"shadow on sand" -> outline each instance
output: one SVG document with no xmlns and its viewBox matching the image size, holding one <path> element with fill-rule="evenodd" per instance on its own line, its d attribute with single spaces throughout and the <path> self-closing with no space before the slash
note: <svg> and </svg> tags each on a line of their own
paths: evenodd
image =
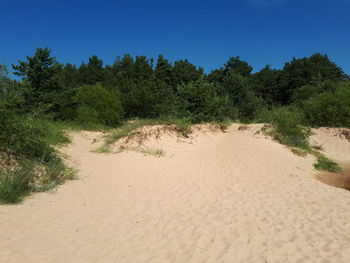
<svg viewBox="0 0 350 263">
<path fill-rule="evenodd" d="M 329 185 L 346 189 L 350 191 L 350 163 L 348 163 L 340 165 L 342 169 L 342 173 L 340 174 L 335 173 L 326 171 L 321 171 L 319 175 L 317 175 L 317 179 L 324 183 Z"/>
</svg>

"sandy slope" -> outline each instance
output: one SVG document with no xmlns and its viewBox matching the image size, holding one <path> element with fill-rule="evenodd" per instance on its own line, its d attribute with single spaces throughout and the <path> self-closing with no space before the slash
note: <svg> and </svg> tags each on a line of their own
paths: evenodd
<svg viewBox="0 0 350 263">
<path fill-rule="evenodd" d="M 326 185 L 314 179 L 313 157 L 302 158 L 291 153 L 287 148 L 259 135 L 254 136 L 254 130 L 239 131 L 237 125 L 233 125 L 227 133 L 218 133 L 198 136 L 193 144 L 186 143 L 175 145 L 165 157 L 159 158 L 134 152 L 115 154 L 97 154 L 89 151 L 97 146 L 90 143 L 102 134 L 85 132 L 74 135 L 72 144 L 64 150 L 80 168 L 79 180 L 69 182 L 54 192 L 37 194 L 28 198 L 22 205 L 0 207 L 0 262 L 124 262 L 128 263 L 163 262 L 270 262 L 350 262 L 350 192 Z"/>
</svg>

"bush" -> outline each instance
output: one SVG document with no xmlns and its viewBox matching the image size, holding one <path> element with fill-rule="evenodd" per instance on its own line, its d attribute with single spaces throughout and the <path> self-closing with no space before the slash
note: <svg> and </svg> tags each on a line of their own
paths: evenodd
<svg viewBox="0 0 350 263">
<path fill-rule="evenodd" d="M 221 97 L 216 93 L 214 85 L 205 81 L 203 78 L 199 80 L 178 86 L 180 114 L 181 117 L 189 118 L 193 123 L 204 122 L 222 120 L 227 117 L 231 117 L 235 113 L 232 106 L 230 106 L 229 99 L 226 97 Z"/>
<path fill-rule="evenodd" d="M 332 172 L 337 173 L 341 173 L 342 171 L 338 164 L 332 161 L 323 155 L 319 153 L 317 154 L 316 155 L 317 159 L 317 163 L 314 164 L 315 169 L 319 170 L 323 170 Z"/>
<path fill-rule="evenodd" d="M 170 116 L 176 113 L 177 99 L 170 85 L 164 82 L 154 78 L 143 81 L 139 83 L 133 83 L 128 85 L 128 89 L 122 95 L 123 107 L 128 118 L 158 118 L 162 116 Z"/>
<path fill-rule="evenodd" d="M 12 169 L 6 168 L 0 168 L 0 202 L 7 203 L 16 203 L 22 200 L 23 197 L 29 193 L 30 189 L 29 183 L 35 175 L 34 170 L 34 166 L 31 162 L 27 161 L 22 161 L 18 166 Z"/>
<path fill-rule="evenodd" d="M 231 104 L 234 105 L 237 110 L 240 119 L 247 121 L 252 119 L 256 117 L 257 113 L 264 107 L 264 102 L 261 98 L 257 97 L 253 90 L 252 86 L 248 78 L 236 73 L 231 72 L 231 73 L 225 76 L 221 84 L 219 84 L 220 90 L 222 94 L 226 94 L 229 98 Z"/>
<path fill-rule="evenodd" d="M 302 109 L 304 113 L 305 119 L 305 123 L 312 126 L 317 127 L 323 126 L 340 127 L 350 127 L 350 82 L 346 82 L 338 85 L 340 86 L 333 92 L 325 92 L 315 96 L 306 101 L 302 105 Z"/>
<path fill-rule="evenodd" d="M 31 191 L 45 190 L 67 179 L 71 179 L 72 171 L 65 166 L 54 147 L 56 145 L 69 142 L 69 139 L 61 130 L 57 129 L 51 119 L 38 113 L 32 113 L 22 114 L 18 109 L 21 100 L 19 94 L 11 94 L 5 91 L 0 98 L 0 198 L 0 202 L 13 203 L 21 201 L 23 197 Z"/>
<path fill-rule="evenodd" d="M 69 140 L 62 131 L 57 130 L 49 119 L 36 114 L 32 114 L 20 115 L 11 110 L 9 110 L 5 107 L 0 109 L 0 149 L 6 149 L 17 155 L 23 155 L 30 159 L 35 159 L 42 162 L 48 162 L 56 153 L 52 145 L 55 145 L 69 142 Z"/>
<path fill-rule="evenodd" d="M 282 107 L 275 110 L 271 113 L 270 121 L 273 127 L 273 131 L 275 139 L 276 139 L 281 143 L 293 147 L 308 148 L 308 144 L 307 139 L 308 133 L 309 133 L 307 129 L 301 126 L 302 120 L 302 116 L 300 112 L 284 107 Z"/>
<path fill-rule="evenodd" d="M 76 119 L 79 123 L 84 124 L 92 123 L 110 126 L 115 126 L 120 124 L 122 120 L 123 116 L 123 111 L 121 102 L 119 96 L 115 93 L 110 91 L 105 88 L 100 84 L 93 85 L 86 85 L 81 87 L 78 91 L 73 100 L 79 105 L 77 109 L 76 115 Z"/>
<path fill-rule="evenodd" d="M 32 191 L 38 192 L 45 191 L 54 187 L 57 185 L 62 183 L 69 179 L 73 179 L 75 174 L 74 170 L 66 167 L 60 158 L 56 156 L 47 163 L 43 164 L 37 161 L 21 156 L 17 159 L 13 156 L 10 155 L 6 156 L 3 152 L 0 157 L 0 163 L 3 165 L 0 168 L 0 203 L 15 203 L 19 202 Z M 6 165 L 6 161 L 10 163 L 10 165 Z"/>
</svg>

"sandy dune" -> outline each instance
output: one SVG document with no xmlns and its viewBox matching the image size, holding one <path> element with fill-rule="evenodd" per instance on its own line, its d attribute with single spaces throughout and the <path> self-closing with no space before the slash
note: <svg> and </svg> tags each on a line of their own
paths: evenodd
<svg viewBox="0 0 350 263">
<path fill-rule="evenodd" d="M 314 156 L 298 157 L 284 146 L 255 133 L 260 127 L 255 125 L 246 130 L 238 130 L 238 125 L 233 125 L 226 133 L 216 132 L 198 135 L 192 142 L 175 143 L 167 149 L 165 157 L 158 158 L 131 151 L 117 154 L 99 154 L 90 152 L 99 143 L 91 143 L 103 135 L 99 133 L 85 132 L 73 134 L 73 143 L 63 150 L 80 169 L 79 180 L 71 181 L 52 192 L 36 194 L 26 199 L 22 204 L 14 206 L 0 206 L 0 262 L 8 263 L 15 262 L 121 262 L 129 263 L 204 262 L 274 262 L 278 263 L 291 262 L 350 262 L 350 192 L 324 184 L 313 178 L 317 172 L 313 169 Z M 341 156 L 343 162 L 350 161 L 349 152 L 337 153 L 338 148 L 329 146 L 333 143 L 324 139 L 324 150 L 330 149 L 334 157 Z M 315 134 L 320 142 L 328 134 Z M 349 141 L 340 138 L 345 146 Z"/>
</svg>

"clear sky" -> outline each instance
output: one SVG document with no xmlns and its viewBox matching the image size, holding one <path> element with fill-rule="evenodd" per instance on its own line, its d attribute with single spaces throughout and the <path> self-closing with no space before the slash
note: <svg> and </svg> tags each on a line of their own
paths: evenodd
<svg viewBox="0 0 350 263">
<path fill-rule="evenodd" d="M 213 0 L 209 1 L 189 0 L 143 0 L 101 0 L 97 1 L 87 0 L 1 0 L 0 5 L 0 21 L 1 25 L 0 44 L 0 62 L 9 66 L 28 55 L 32 55 L 37 47 L 49 47 L 60 62 L 70 62 L 76 64 L 87 61 L 89 56 L 96 54 L 108 64 L 112 64 L 116 57 L 125 53 L 155 57 L 159 54 L 164 54 L 170 61 L 186 58 L 195 64 L 203 66 L 206 72 L 223 65 L 230 56 L 238 56 L 247 61 L 254 67 L 254 71 L 260 70 L 266 63 L 275 68 L 281 68 L 285 62 L 294 57 L 308 56 L 316 52 L 326 53 L 349 74 L 350 70 L 350 0 Z"/>
</svg>

